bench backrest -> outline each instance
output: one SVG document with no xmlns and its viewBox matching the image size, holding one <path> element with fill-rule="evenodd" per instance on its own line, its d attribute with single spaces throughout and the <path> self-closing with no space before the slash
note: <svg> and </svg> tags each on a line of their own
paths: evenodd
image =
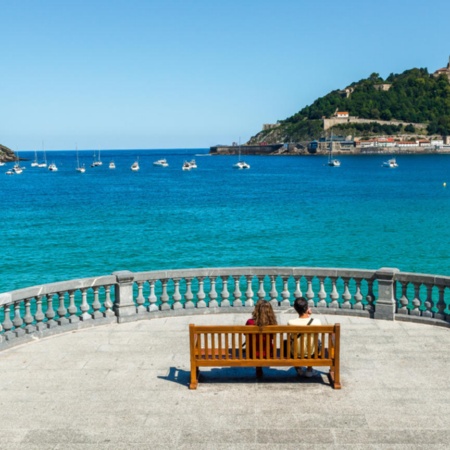
<svg viewBox="0 0 450 450">
<path fill-rule="evenodd" d="M 240 360 L 244 361 L 271 360 L 277 361 L 286 360 L 292 361 L 293 366 L 297 360 L 331 359 L 339 354 L 340 324 L 326 325 L 296 326 L 278 325 L 262 327 L 252 326 L 232 326 L 226 325 L 218 326 L 214 325 L 198 326 L 190 324 L 190 336 L 191 356 L 198 360 L 228 360 L 233 361 Z"/>
</svg>

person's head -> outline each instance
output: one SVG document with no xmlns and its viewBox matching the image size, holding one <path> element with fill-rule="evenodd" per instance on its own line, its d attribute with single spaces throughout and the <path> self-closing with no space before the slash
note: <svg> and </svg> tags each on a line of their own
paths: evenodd
<svg viewBox="0 0 450 450">
<path fill-rule="evenodd" d="M 294 308 L 299 315 L 299 316 L 303 316 L 304 315 L 308 312 L 310 308 L 308 304 L 308 301 L 303 297 L 299 297 L 301 298 L 297 298 L 294 302 Z"/>
<path fill-rule="evenodd" d="M 271 304 L 267 301 L 263 300 L 259 300 L 256 304 L 252 315 L 255 321 L 257 326 L 276 325 L 277 323 L 276 317 Z"/>
</svg>

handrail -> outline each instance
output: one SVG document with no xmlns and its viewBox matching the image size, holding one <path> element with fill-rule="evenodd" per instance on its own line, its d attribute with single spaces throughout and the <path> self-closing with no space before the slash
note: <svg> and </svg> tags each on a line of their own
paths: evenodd
<svg viewBox="0 0 450 450">
<path fill-rule="evenodd" d="M 374 270 L 310 267 L 259 267 L 206 268 L 166 270 L 137 272 L 123 271 L 97 277 L 71 280 L 29 287 L 0 294 L 0 349 L 42 336 L 104 323 L 132 321 L 177 314 L 202 314 L 206 312 L 250 312 L 257 300 L 268 300 L 277 311 L 290 309 L 295 298 L 304 296 L 315 313 L 351 315 L 386 320 L 408 320 L 450 326 L 450 277 L 425 274 L 402 272 L 393 268 L 382 268 Z"/>
</svg>

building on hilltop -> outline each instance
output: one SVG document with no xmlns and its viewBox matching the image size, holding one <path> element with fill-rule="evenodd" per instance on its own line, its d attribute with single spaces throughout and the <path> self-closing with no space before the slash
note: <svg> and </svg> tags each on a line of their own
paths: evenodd
<svg viewBox="0 0 450 450">
<path fill-rule="evenodd" d="M 433 74 L 433 76 L 437 77 L 441 75 L 443 75 L 447 76 L 447 77 L 450 82 L 450 58 L 449 56 L 449 61 L 446 67 L 436 70 Z"/>
</svg>

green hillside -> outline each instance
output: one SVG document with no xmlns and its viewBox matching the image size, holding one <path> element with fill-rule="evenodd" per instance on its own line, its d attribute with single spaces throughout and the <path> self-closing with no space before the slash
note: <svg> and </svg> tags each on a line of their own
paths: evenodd
<svg viewBox="0 0 450 450">
<path fill-rule="evenodd" d="M 276 128 L 262 131 L 251 139 L 250 144 L 264 141 L 268 143 L 283 142 L 292 142 L 316 139 L 323 134 L 323 118 L 330 118 L 337 111 L 347 111 L 349 115 L 363 119 L 373 119 L 374 123 L 340 125 L 335 127 L 343 134 L 362 135 L 380 134 L 393 135 L 406 132 L 414 133 L 414 126 L 379 125 L 376 120 L 399 120 L 408 123 L 425 123 L 428 135 L 450 135 L 450 84 L 448 79 L 444 74 L 437 77 L 429 74 L 427 69 L 412 69 L 399 74 L 392 74 L 384 80 L 376 73 L 367 78 L 353 83 L 343 90 L 335 90 L 315 101 L 287 119 L 280 121 Z M 380 85 L 385 85 L 389 90 L 383 90 Z"/>
</svg>

